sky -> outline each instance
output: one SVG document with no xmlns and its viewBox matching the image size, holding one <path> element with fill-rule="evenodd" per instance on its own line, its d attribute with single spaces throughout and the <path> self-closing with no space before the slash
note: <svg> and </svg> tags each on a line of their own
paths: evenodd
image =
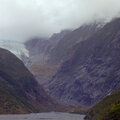
<svg viewBox="0 0 120 120">
<path fill-rule="evenodd" d="M 4 39 L 21 41 L 25 41 L 32 37 L 48 37 L 52 35 L 53 34 L 65 29 L 74 29 L 86 23 L 90 23 L 96 21 L 109 21 L 115 17 L 119 17 L 120 11 L 120 0 L 0 0 L 0 39 Z"/>
</svg>

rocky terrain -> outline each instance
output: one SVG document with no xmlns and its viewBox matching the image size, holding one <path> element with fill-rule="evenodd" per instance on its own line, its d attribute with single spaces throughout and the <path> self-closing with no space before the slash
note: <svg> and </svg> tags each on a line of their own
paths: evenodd
<svg viewBox="0 0 120 120">
<path fill-rule="evenodd" d="M 30 66 L 32 64 L 39 64 L 37 63 L 42 64 L 46 64 L 48 62 L 50 55 L 51 50 L 53 49 L 61 38 L 63 38 L 63 36 L 68 34 L 70 31 L 71 30 L 64 30 L 59 33 L 57 33 L 53 34 L 50 38 L 33 38 L 31 39 L 26 42 L 25 43 L 26 48 L 29 52 L 29 56 L 30 64 L 29 62 Z"/>
<path fill-rule="evenodd" d="M 53 48 L 50 54 L 51 59 L 50 61 L 54 64 L 60 64 L 62 63 L 67 59 L 72 56 L 77 48 L 77 43 L 78 45 L 81 41 L 85 41 L 86 40 L 91 36 L 102 27 L 102 24 L 93 23 L 89 24 L 83 25 L 76 29 L 71 32 L 63 37 L 61 40 L 59 40 L 58 44 Z"/>
<path fill-rule="evenodd" d="M 77 105 L 85 105 L 90 106 L 95 104 L 113 91 L 120 83 L 120 54 L 119 56 L 120 50 L 120 19 L 117 19 L 107 24 L 101 29 L 96 32 L 93 36 L 86 40 L 79 43 L 77 49 L 70 59 L 63 63 L 63 64 L 56 74 L 53 76 L 47 87 L 47 92 L 53 97 L 60 102 L 66 104 L 79 106 Z"/>
<path fill-rule="evenodd" d="M 48 80 L 51 79 L 51 78 L 56 72 L 59 67 L 59 65 L 52 64 L 48 61 L 52 61 L 50 59 L 50 55 L 51 51 L 56 45 L 61 38 L 65 35 L 70 34 L 68 33 L 72 31 L 70 30 L 64 30 L 59 33 L 57 33 L 53 34 L 50 38 L 34 38 L 30 40 L 28 40 L 25 44 L 26 48 L 29 52 L 29 60 L 26 61 L 28 62 L 24 62 L 28 68 L 34 75 L 40 84 L 45 85 L 43 84 L 47 84 Z"/>
<path fill-rule="evenodd" d="M 68 30 L 60 31 L 62 32 L 54 34 L 48 39 L 42 39 L 38 38 L 30 40 L 25 43 L 26 47 L 29 52 L 30 56 L 29 58 L 30 60 L 27 66 L 31 72 L 35 75 L 36 78 L 39 82 L 41 84 L 46 88 L 48 84 L 48 82 L 51 78 L 56 72 L 64 61 L 69 58 L 73 54 L 77 47 L 77 44 L 80 42 L 85 40 L 91 36 L 98 30 L 103 26 L 99 24 L 94 24 L 84 25 L 77 29 L 72 31 Z"/>
<path fill-rule="evenodd" d="M 103 26 L 96 24 L 89 25 L 85 25 L 73 31 L 68 33 L 58 40 L 54 46 L 55 47 L 46 47 L 40 41 L 39 49 L 43 50 L 40 45 L 44 46 L 43 48 L 46 49 L 47 56 L 44 60 L 37 59 L 40 61 L 30 65 L 29 68 L 32 72 L 42 84 L 48 93 L 55 99 L 61 103 L 67 105 L 78 106 L 75 108 L 70 107 L 72 112 L 81 113 L 81 105 L 84 111 L 88 110 L 91 106 L 95 106 L 90 110 L 85 118 L 87 120 L 118 120 L 120 116 L 120 110 L 119 89 L 117 92 L 113 92 L 120 86 L 120 59 L 119 55 L 120 51 L 120 18 L 115 19 Z M 34 53 L 36 53 L 36 47 L 34 47 Z M 46 48 L 51 48 L 47 50 Z M 48 79 L 44 82 L 42 81 Z M 37 54 L 39 54 L 39 50 L 38 52 Z M 42 60 L 42 65 L 41 63 Z"/>
</svg>

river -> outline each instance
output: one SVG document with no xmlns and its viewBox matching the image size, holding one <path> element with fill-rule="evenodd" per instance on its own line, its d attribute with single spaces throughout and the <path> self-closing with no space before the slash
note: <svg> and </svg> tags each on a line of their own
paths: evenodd
<svg viewBox="0 0 120 120">
<path fill-rule="evenodd" d="M 55 112 L 52 112 L 48 113 L 38 113 L 34 114 L 33 112 L 33 114 L 19 115 L 0 115 L 0 120 L 83 120 L 84 116 L 84 115 L 75 114 L 63 113 Z"/>
</svg>

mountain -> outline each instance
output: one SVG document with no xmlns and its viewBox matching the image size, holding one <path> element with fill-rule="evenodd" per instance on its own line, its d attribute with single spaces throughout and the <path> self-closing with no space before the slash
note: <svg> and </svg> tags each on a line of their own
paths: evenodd
<svg viewBox="0 0 120 120">
<path fill-rule="evenodd" d="M 34 38 L 30 40 L 25 43 L 26 48 L 29 52 L 29 63 L 27 63 L 31 65 L 32 64 L 42 63 L 40 64 L 46 63 L 44 62 L 48 59 L 49 53 L 50 43 L 47 39 L 41 38 Z"/>
<path fill-rule="evenodd" d="M 61 40 L 59 40 L 58 44 L 53 48 L 50 54 L 51 54 L 51 62 L 55 64 L 59 64 L 63 62 L 71 56 L 72 56 L 72 55 L 76 49 L 77 48 L 77 44 L 82 41 L 86 40 L 91 36 L 98 30 L 102 27 L 102 25 L 95 23 L 91 23 L 93 24 L 84 25 L 80 27 L 79 28 L 74 30 L 68 34 L 64 36 Z"/>
<path fill-rule="evenodd" d="M 57 43 L 62 37 L 70 32 L 70 30 L 64 30 L 59 33 L 57 33 L 53 34 L 50 38 L 33 38 L 29 40 L 26 42 L 25 41 L 25 45 L 27 49 L 29 52 L 30 57 L 29 57 L 31 64 L 36 64 L 38 63 L 45 64 L 48 60 L 49 59 L 51 50 L 52 50 Z"/>
<path fill-rule="evenodd" d="M 101 101 L 96 105 L 90 109 L 85 118 L 85 120 L 119 120 L 120 118 L 120 90 L 116 92 L 111 95 L 108 96 Z"/>
<path fill-rule="evenodd" d="M 28 67 L 31 72 L 35 75 L 37 80 L 46 88 L 48 83 L 51 78 L 56 72 L 58 70 L 62 63 L 63 62 L 71 56 L 77 48 L 77 44 L 80 42 L 85 40 L 91 36 L 98 30 L 102 27 L 102 25 L 94 23 L 95 24 L 84 25 L 77 29 L 72 31 L 68 30 L 61 31 L 60 33 L 53 34 L 50 38 L 46 40 L 44 39 L 34 39 L 27 41 L 25 45 L 29 52 L 31 61 Z"/>
<path fill-rule="evenodd" d="M 68 33 L 72 30 L 63 30 L 59 33 L 56 33 L 51 36 L 51 37 L 46 39 L 44 38 L 34 38 L 30 40 L 28 40 L 25 44 L 26 48 L 29 52 L 29 60 L 26 65 L 29 69 L 34 75 L 40 84 L 42 84 L 42 85 L 46 83 L 52 76 L 53 75 L 54 75 L 57 70 L 59 66 L 58 65 L 54 65 L 47 61 L 51 60 L 50 59 L 50 54 L 51 50 L 55 47 L 59 40 L 65 35 L 70 34 Z"/>
<path fill-rule="evenodd" d="M 41 86 L 38 84 L 34 77 L 25 66 L 22 61 L 13 54 L 7 50 L 0 48 L 0 112 L 1 114 L 8 113 L 23 113 L 38 112 L 55 111 L 59 109 L 59 104 L 48 96 Z"/>
<path fill-rule="evenodd" d="M 95 104 L 113 91 L 120 83 L 120 54 L 119 56 L 120 50 L 120 19 L 118 18 L 105 25 L 102 29 L 98 30 L 94 35 L 86 40 L 81 42 L 77 45 L 77 49 L 70 59 L 69 59 L 65 62 L 63 64 L 56 74 L 55 74 L 49 82 L 47 88 L 47 92 L 54 98 L 60 102 L 66 104 L 79 106 L 77 105 L 85 105 L 90 106 Z"/>
</svg>

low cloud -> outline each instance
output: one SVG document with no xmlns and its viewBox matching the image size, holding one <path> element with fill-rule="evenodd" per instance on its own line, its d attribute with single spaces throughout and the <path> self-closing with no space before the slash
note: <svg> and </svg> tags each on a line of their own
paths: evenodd
<svg viewBox="0 0 120 120">
<path fill-rule="evenodd" d="M 120 8 L 120 0 L 0 0 L 0 39 L 16 40 L 20 41 L 24 41 L 31 37 L 37 36 L 38 37 L 47 37 L 54 33 L 58 32 L 63 29 L 74 29 L 85 23 L 87 23 L 95 21 L 109 21 L 113 18 L 119 16 Z"/>
</svg>

